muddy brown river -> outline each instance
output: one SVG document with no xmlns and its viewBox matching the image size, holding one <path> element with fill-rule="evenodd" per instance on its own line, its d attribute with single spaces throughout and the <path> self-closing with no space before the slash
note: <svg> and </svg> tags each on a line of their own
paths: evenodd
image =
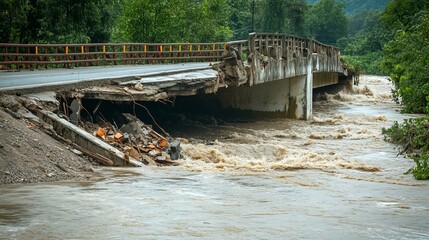
<svg viewBox="0 0 429 240">
<path fill-rule="evenodd" d="M 220 126 L 200 125 L 182 129 L 183 136 L 207 141 L 200 143 L 182 144 L 184 159 L 180 161 L 180 166 L 163 168 L 147 167 L 131 169 L 104 168 L 97 170 L 97 180 L 90 182 L 0 186 L 0 239 L 429 239 L 429 182 L 415 180 L 404 172 L 414 165 L 412 160 L 398 156 L 393 145 L 383 141 L 380 129 L 412 116 L 400 114 L 397 105 L 390 100 L 390 83 L 383 77 L 365 76 L 355 93 L 343 93 L 319 96 L 321 100 L 314 103 L 314 121 L 303 121 L 284 119 L 271 119 L 248 123 L 237 123 Z"/>
</svg>

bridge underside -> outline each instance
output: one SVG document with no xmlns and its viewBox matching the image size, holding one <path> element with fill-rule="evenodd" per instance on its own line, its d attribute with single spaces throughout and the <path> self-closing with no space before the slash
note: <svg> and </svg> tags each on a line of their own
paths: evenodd
<svg viewBox="0 0 429 240">
<path fill-rule="evenodd" d="M 176 74 L 167 76 L 161 76 L 123 82 L 115 84 L 89 87 L 65 92 L 63 95 L 72 98 L 100 100 L 104 100 L 118 102 L 131 102 L 135 101 L 152 102 L 168 102 L 177 97 L 198 95 L 201 102 L 200 107 L 204 107 L 204 102 L 216 102 L 220 104 L 223 109 L 234 109 L 259 113 L 270 113 L 279 116 L 297 119 L 310 119 L 312 115 L 312 105 L 313 89 L 338 83 L 339 73 L 311 73 L 306 75 L 272 81 L 254 85 L 243 84 L 239 86 L 230 87 L 218 77 L 218 73 L 213 70 L 203 70 L 197 72 Z"/>
</svg>

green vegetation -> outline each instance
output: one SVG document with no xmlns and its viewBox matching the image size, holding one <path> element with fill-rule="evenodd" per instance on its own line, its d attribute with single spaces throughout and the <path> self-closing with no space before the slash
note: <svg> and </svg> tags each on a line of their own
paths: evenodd
<svg viewBox="0 0 429 240">
<path fill-rule="evenodd" d="M 429 179 L 429 169 L 428 165 L 429 157 L 428 150 L 429 152 L 429 143 L 428 139 L 429 133 L 429 117 L 421 117 L 419 118 L 409 119 L 405 120 L 401 125 L 396 121 L 392 127 L 387 129 L 383 128 L 382 132 L 385 137 L 385 140 L 400 145 L 403 149 L 402 153 L 405 153 L 407 156 L 412 157 L 416 164 L 416 166 L 405 173 L 412 173 L 415 178 L 419 180 L 424 180 Z"/>
<path fill-rule="evenodd" d="M 346 33 L 347 25 L 343 5 L 332 0 L 323 0 L 311 7 L 303 0 L 148 0 L 81 0 L 77 1 L 67 0 L 0 0 L 0 42 L 17 43 L 83 43 L 106 42 L 208 42 L 247 39 L 249 32 L 273 32 L 314 37 L 319 41 L 335 45 L 337 39 Z"/>
<path fill-rule="evenodd" d="M 404 148 L 403 152 L 414 159 L 416 166 L 407 172 L 413 174 L 415 178 L 420 180 L 429 179 L 429 170 L 428 166 L 429 156 L 429 78 L 427 72 L 429 64 L 429 48 L 428 44 L 429 38 L 429 1 L 405 0 L 393 0 L 387 7 L 382 16 L 382 20 L 390 29 L 394 34 L 391 40 L 384 47 L 384 57 L 382 63 L 382 67 L 388 72 L 395 87 L 394 96 L 399 100 L 402 105 L 402 111 L 410 113 L 423 113 L 427 116 L 405 120 L 403 124 L 395 123 L 390 129 L 383 129 L 383 133 L 388 141 L 399 144 Z"/>
<path fill-rule="evenodd" d="M 232 38 L 232 32 L 228 25 L 228 22 L 230 14 L 227 0 L 205 0 L 201 1 L 179 0 L 162 1 L 156 0 L 125 0 L 122 10 L 122 14 L 119 18 L 113 34 L 113 40 L 117 42 L 199 42 L 222 41 Z"/>
<path fill-rule="evenodd" d="M 340 0 L 337 2 L 344 2 L 346 6 L 345 10 L 348 15 L 353 15 L 368 12 L 366 11 L 379 10 L 383 10 L 391 0 Z M 310 4 L 314 4 L 320 0 L 306 0 L 306 2 Z"/>
<path fill-rule="evenodd" d="M 347 35 L 347 24 L 348 20 L 344 12 L 345 5 L 343 3 L 339 3 L 334 0 L 321 0 L 310 8 L 307 19 L 308 29 L 311 36 L 324 43 L 335 45 L 338 39 L 346 35 Z"/>
<path fill-rule="evenodd" d="M 382 20 L 388 25 L 392 26 L 392 29 L 395 33 L 394 39 L 385 46 L 385 56 L 383 62 L 383 68 L 390 73 L 391 78 L 395 86 L 395 94 L 400 97 L 404 112 L 419 113 L 429 113 L 429 76 L 427 72 L 429 64 L 429 34 L 429 1 L 418 1 L 406 0 L 400 1 L 396 0 L 391 2 L 385 12 Z"/>
</svg>

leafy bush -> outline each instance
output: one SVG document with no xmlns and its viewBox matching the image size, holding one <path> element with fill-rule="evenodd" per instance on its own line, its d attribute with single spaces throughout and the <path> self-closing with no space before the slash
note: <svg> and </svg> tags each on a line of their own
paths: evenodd
<svg viewBox="0 0 429 240">
<path fill-rule="evenodd" d="M 429 156 L 428 154 L 429 150 L 429 115 L 424 117 L 417 118 L 411 119 L 406 119 L 401 125 L 397 122 L 394 123 L 393 126 L 387 129 L 383 127 L 382 132 L 386 141 L 398 144 L 403 148 L 400 154 L 404 153 L 408 156 L 413 157 L 413 158 L 417 166 L 409 170 L 405 173 L 412 173 L 416 179 L 421 180 L 429 179 L 429 170 L 428 166 Z"/>
<path fill-rule="evenodd" d="M 414 177 L 418 180 L 425 180 L 429 179 L 429 169 L 428 167 L 429 155 L 425 154 L 427 155 L 418 156 L 413 158 L 414 162 L 416 163 L 416 167 L 410 169 L 404 174 L 407 174 L 412 173 Z"/>
</svg>

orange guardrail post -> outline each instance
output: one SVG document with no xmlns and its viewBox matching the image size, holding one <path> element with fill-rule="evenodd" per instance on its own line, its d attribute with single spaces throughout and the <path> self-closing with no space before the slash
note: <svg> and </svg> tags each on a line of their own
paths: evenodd
<svg viewBox="0 0 429 240">
<path fill-rule="evenodd" d="M 200 45 L 198 45 L 198 52 L 200 52 Z"/>
<path fill-rule="evenodd" d="M 65 51 L 66 55 L 67 54 L 69 53 L 69 49 L 68 46 L 66 46 Z"/>
<path fill-rule="evenodd" d="M 170 51 L 171 53 L 173 48 L 171 44 L 170 46 Z"/>
<path fill-rule="evenodd" d="M 164 46 L 160 45 L 160 52 L 163 52 L 163 47 Z"/>
<path fill-rule="evenodd" d="M 224 44 L 224 50 L 228 49 L 227 48 L 227 44 Z"/>
<path fill-rule="evenodd" d="M 147 45 L 144 45 L 144 52 L 147 52 Z"/>
<path fill-rule="evenodd" d="M 38 55 L 38 47 L 36 45 L 35 50 L 35 54 Z"/>
<path fill-rule="evenodd" d="M 103 45 L 103 53 L 106 53 L 106 47 L 107 46 Z"/>
<path fill-rule="evenodd" d="M 192 51 L 192 44 L 190 44 L 190 51 Z"/>
<path fill-rule="evenodd" d="M 82 44 L 81 49 L 81 53 L 84 54 L 84 46 Z"/>
</svg>

